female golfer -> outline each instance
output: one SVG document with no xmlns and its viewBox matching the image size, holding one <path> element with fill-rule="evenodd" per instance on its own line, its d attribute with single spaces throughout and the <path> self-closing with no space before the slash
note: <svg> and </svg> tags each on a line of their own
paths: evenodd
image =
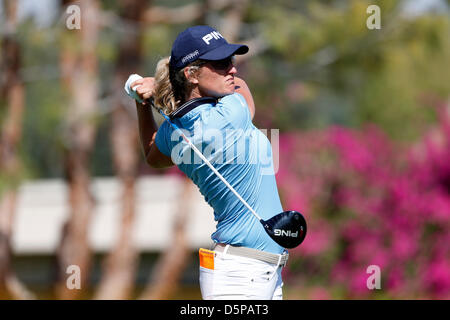
<svg viewBox="0 0 450 320">
<path fill-rule="evenodd" d="M 211 250 L 200 248 L 200 286 L 203 299 L 282 299 L 282 285 L 281 270 L 286 264 L 288 255 L 286 250 L 269 237 L 261 224 L 201 159 L 196 156 L 174 128 L 166 120 L 158 129 L 151 112 L 150 101 L 159 109 L 163 110 L 223 176 L 263 219 L 268 219 L 282 210 L 274 174 L 270 141 L 251 123 L 255 110 L 252 96 L 245 82 L 236 76 L 237 70 L 233 63 L 233 56 L 247 53 L 248 47 L 244 45 L 229 44 L 218 31 L 208 26 L 193 26 L 180 33 L 173 44 L 170 58 L 162 59 L 157 65 L 155 77 L 142 78 L 127 85 L 136 91 L 142 103 L 136 102 L 140 134 L 147 162 L 153 167 L 166 167 L 176 164 L 197 186 L 207 202 L 214 210 L 214 217 L 217 222 L 216 230 L 211 237 L 214 243 Z"/>
</svg>

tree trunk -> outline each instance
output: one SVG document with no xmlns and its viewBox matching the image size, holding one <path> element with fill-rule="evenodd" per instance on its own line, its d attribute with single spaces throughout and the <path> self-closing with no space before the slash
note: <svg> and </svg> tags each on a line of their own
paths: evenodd
<svg viewBox="0 0 450 320">
<path fill-rule="evenodd" d="M 228 42 L 233 43 L 237 41 L 239 34 L 241 30 L 243 17 L 248 7 L 249 0 L 231 0 L 231 7 L 227 11 L 224 16 L 223 20 L 220 27 L 221 34 L 226 38 Z"/>
<path fill-rule="evenodd" d="M 128 299 L 132 294 L 134 287 L 134 278 L 137 265 L 138 253 L 133 244 L 133 230 L 135 214 L 135 185 L 140 157 L 137 124 L 135 117 L 131 114 L 128 106 L 132 106 L 131 112 L 135 113 L 134 104 L 130 100 L 124 99 L 123 86 L 130 73 L 138 73 L 141 60 L 141 29 L 139 23 L 145 10 L 145 3 L 138 0 L 127 0 L 121 2 L 121 18 L 136 23 L 130 26 L 131 30 L 123 34 L 119 44 L 119 55 L 117 63 L 115 79 L 112 89 L 115 94 L 113 103 L 115 107 L 112 114 L 111 139 L 114 165 L 118 177 L 123 187 L 121 200 L 122 220 L 119 237 L 115 246 L 106 259 L 103 270 L 103 277 L 95 296 L 96 299 Z"/>
<path fill-rule="evenodd" d="M 21 173 L 21 165 L 17 150 L 18 145 L 22 136 L 22 123 L 24 108 L 24 87 L 19 75 L 20 61 L 20 46 L 16 38 L 16 20 L 17 2 L 9 0 L 3 3 L 6 18 L 5 31 L 1 46 L 0 77 L 0 94 L 0 99 L 6 102 L 5 118 L 0 120 L 1 125 L 0 138 L 0 180 L 0 299 L 6 298 L 21 299 L 30 299 L 34 297 L 20 282 L 11 268 L 12 251 L 11 246 L 11 240 L 14 216 L 16 209 L 16 195 Z"/>
<path fill-rule="evenodd" d="M 192 196 L 194 189 L 194 185 L 190 179 L 183 177 L 181 186 L 179 192 L 176 214 L 174 218 L 173 228 L 171 234 L 173 234 L 173 240 L 159 258 L 153 271 L 149 283 L 139 299 L 158 300 L 167 299 L 171 298 L 177 289 L 181 275 L 184 270 L 189 252 L 188 241 L 186 231 L 186 227 L 192 207 Z"/>
<path fill-rule="evenodd" d="M 66 122 L 67 148 L 65 152 L 65 177 L 68 184 L 69 194 L 70 214 L 62 233 L 60 245 L 58 249 L 58 282 L 56 288 L 56 294 L 61 299 L 73 299 L 80 298 L 88 283 L 90 256 L 88 229 L 94 204 L 90 189 L 89 159 L 94 145 L 96 128 L 94 119 L 96 108 L 98 89 L 96 48 L 99 29 L 98 21 L 99 11 L 99 5 L 97 1 L 81 0 L 73 3 L 80 7 L 81 17 L 81 29 L 67 30 L 64 35 L 64 42 L 61 55 L 61 65 L 63 85 L 69 94 L 68 110 Z M 72 265 L 79 267 L 81 289 L 70 289 L 66 284 L 68 267 Z M 64 1 L 64 5 L 72 2 Z"/>
</svg>

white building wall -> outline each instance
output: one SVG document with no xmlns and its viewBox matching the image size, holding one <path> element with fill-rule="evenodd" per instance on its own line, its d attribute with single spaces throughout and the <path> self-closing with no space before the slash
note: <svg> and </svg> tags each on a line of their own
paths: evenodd
<svg viewBox="0 0 450 320">
<path fill-rule="evenodd" d="M 67 187 L 62 179 L 31 181 L 23 184 L 19 190 L 17 211 L 15 217 L 12 244 L 14 254 L 49 254 L 54 253 L 59 243 L 62 227 L 69 214 Z M 177 208 L 177 196 L 182 185 L 182 179 L 176 176 L 148 176 L 138 179 L 137 186 L 136 213 L 134 231 L 134 243 L 139 251 L 159 251 L 170 247 L 172 226 L 175 212 Z M 109 251 L 113 246 L 119 234 L 120 222 L 120 185 L 115 178 L 95 178 L 91 186 L 96 205 L 90 226 L 89 237 L 91 246 L 94 251 Z M 215 229 L 216 224 L 213 218 L 213 209 L 206 203 L 196 187 L 194 186 L 192 205 L 193 209 L 189 217 L 187 225 L 188 244 L 190 248 L 195 250 L 199 247 L 209 247 L 211 234 Z"/>
</svg>

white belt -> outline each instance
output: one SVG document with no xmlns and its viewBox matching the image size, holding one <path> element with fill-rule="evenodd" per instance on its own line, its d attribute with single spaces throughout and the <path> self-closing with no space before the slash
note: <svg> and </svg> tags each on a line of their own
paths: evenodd
<svg viewBox="0 0 450 320">
<path fill-rule="evenodd" d="M 219 252 L 225 252 L 229 254 L 244 257 L 251 258 L 277 265 L 282 267 L 286 266 L 289 257 L 289 253 L 277 254 L 271 253 L 251 248 L 237 246 L 233 246 L 220 243 L 218 243 L 213 246 L 213 250 Z"/>
</svg>

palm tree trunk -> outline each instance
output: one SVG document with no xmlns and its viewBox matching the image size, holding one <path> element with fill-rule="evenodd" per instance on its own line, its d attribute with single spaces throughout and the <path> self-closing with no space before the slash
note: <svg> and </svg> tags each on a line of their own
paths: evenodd
<svg viewBox="0 0 450 320">
<path fill-rule="evenodd" d="M 11 268 L 11 261 L 12 255 L 11 240 L 14 215 L 16 211 L 16 196 L 21 173 L 21 165 L 17 150 L 22 134 L 22 123 L 24 108 L 24 87 L 19 75 L 20 61 L 20 45 L 16 38 L 16 20 L 17 2 L 9 0 L 5 0 L 3 5 L 6 18 L 6 31 L 1 43 L 0 79 L 4 79 L 0 85 L 0 98 L 6 102 L 5 118 L 1 119 L 0 144 L 0 186 L 0 298 L 29 299 L 35 297 L 20 282 Z"/>
<path fill-rule="evenodd" d="M 99 11 L 99 1 L 80 0 L 73 3 L 80 6 L 81 12 L 81 30 L 69 30 L 65 32 L 68 39 L 74 40 L 77 45 L 74 48 L 73 43 L 64 43 L 61 56 L 62 81 L 71 98 L 68 103 L 67 124 L 67 148 L 65 152 L 65 177 L 68 184 L 70 211 L 69 218 L 65 225 L 58 250 L 58 282 L 56 288 L 57 296 L 62 299 L 73 299 L 80 298 L 83 290 L 87 289 L 90 263 L 90 251 L 88 237 L 88 229 L 94 205 L 90 189 L 89 159 L 94 146 L 96 129 L 94 118 L 96 109 L 98 90 L 96 47 L 99 29 L 98 21 Z M 80 275 L 81 290 L 69 288 L 66 284 L 67 276 L 67 268 L 72 265 L 79 267 Z"/>
<path fill-rule="evenodd" d="M 135 214 L 135 185 L 140 156 L 138 134 L 136 120 L 124 104 L 123 93 L 123 86 L 130 73 L 137 73 L 141 63 L 141 28 L 139 23 L 145 10 L 145 3 L 138 0 L 127 0 L 120 3 L 121 11 L 120 17 L 126 21 L 133 21 L 130 31 L 122 36 L 119 45 L 119 49 L 115 80 L 112 87 L 113 92 L 115 92 L 113 105 L 115 106 L 112 115 L 111 138 L 114 166 L 118 177 L 123 187 L 121 201 L 122 220 L 119 237 L 115 246 L 106 259 L 103 270 L 103 277 L 95 296 L 96 299 L 128 299 L 132 294 L 134 287 L 134 278 L 138 260 L 138 253 L 133 244 L 133 230 Z M 131 105 L 130 100 L 124 100 Z"/>
</svg>

